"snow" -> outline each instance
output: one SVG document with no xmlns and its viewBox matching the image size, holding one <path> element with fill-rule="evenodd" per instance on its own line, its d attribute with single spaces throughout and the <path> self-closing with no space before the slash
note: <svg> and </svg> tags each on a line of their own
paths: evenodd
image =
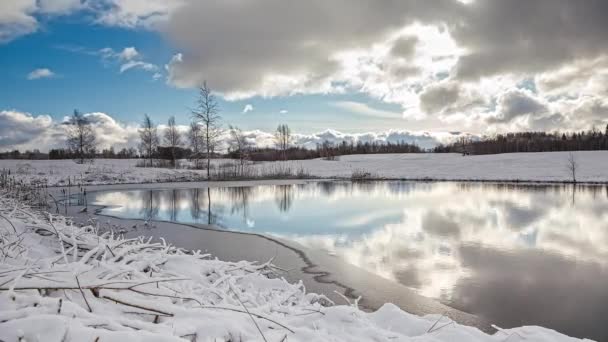
<svg viewBox="0 0 608 342">
<path fill-rule="evenodd" d="M 278 168 L 290 168 L 294 172 L 303 168 L 311 177 L 332 178 L 349 178 L 356 172 L 365 173 L 374 178 L 445 180 L 543 181 L 556 182 L 572 180 L 566 166 L 569 152 L 547 152 L 545 153 L 518 153 L 464 157 L 459 154 L 386 154 L 341 156 L 335 162 L 319 159 L 297 161 L 256 163 L 250 166 L 256 175 L 263 174 Z M 200 170 L 155 168 L 144 168 L 136 167 L 137 160 L 99 159 L 92 164 L 77 164 L 70 160 L 41 160 L 37 161 L 17 160 L 0 160 L 0 169 L 9 169 L 18 179 L 47 181 L 49 185 L 59 185 L 66 184 L 69 176 L 72 182 L 87 184 L 103 184 L 194 181 L 205 180 L 205 172 Z M 579 151 L 573 153 L 578 164 L 577 180 L 585 182 L 608 182 L 608 151 Z M 228 162 L 227 160 L 214 160 L 215 165 Z"/>
<path fill-rule="evenodd" d="M 69 218 L 39 211 L 11 198 L 11 194 L 0 191 L 0 341 L 317 341 L 473 341 L 544 341 L 560 342 L 581 341 L 544 328 L 531 326 L 500 330 L 491 336 L 475 328 L 457 324 L 447 317 L 438 315 L 416 316 L 403 311 L 394 305 L 386 304 L 376 311 L 369 313 L 361 311 L 356 302 L 337 306 L 323 296 L 307 292 L 301 283 L 290 284 L 281 277 L 281 271 L 269 263 L 225 262 L 196 251 L 185 251 L 163 243 L 153 243 L 143 238 L 127 239 L 109 232 L 102 232 L 94 221 L 83 227 L 74 225 Z"/>
<path fill-rule="evenodd" d="M 473 156 L 462 156 L 458 154 L 386 154 L 341 156 L 338 161 L 329 161 L 318 159 L 301 162 L 302 167 L 310 171 L 313 175 L 323 177 L 350 177 L 354 171 L 361 171 L 370 173 L 371 177 L 409 179 L 458 180 L 545 181 L 570 181 L 571 177 L 566 167 L 569 152 L 547 152 L 545 153 L 519 153 Z M 580 151 L 573 153 L 578 164 L 577 180 L 592 182 L 608 182 L 608 151 Z"/>
</svg>

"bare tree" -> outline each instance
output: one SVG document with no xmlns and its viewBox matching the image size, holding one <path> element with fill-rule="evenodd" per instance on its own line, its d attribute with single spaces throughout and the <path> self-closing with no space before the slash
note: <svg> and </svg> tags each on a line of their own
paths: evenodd
<svg viewBox="0 0 608 342">
<path fill-rule="evenodd" d="M 192 115 L 195 122 L 201 126 L 205 156 L 207 161 L 207 178 L 210 179 L 210 160 L 216 148 L 220 141 L 220 136 L 222 132 L 220 125 L 221 116 L 219 114 L 219 107 L 216 99 L 205 81 L 202 86 L 199 87 L 199 93 L 197 101 L 197 107 L 192 110 Z"/>
<path fill-rule="evenodd" d="M 175 150 L 182 145 L 181 135 L 178 130 L 176 124 L 174 116 L 171 116 L 168 121 L 166 131 L 165 129 L 164 136 L 165 143 L 171 150 L 172 166 L 175 167 L 176 165 L 176 155 Z"/>
<path fill-rule="evenodd" d="M 291 140 L 291 131 L 287 124 L 280 124 L 277 128 L 275 132 L 275 143 L 278 149 L 281 151 L 283 160 L 287 160 L 286 152 L 289 147 Z"/>
<path fill-rule="evenodd" d="M 249 159 L 249 153 L 251 148 L 251 144 L 246 138 L 242 130 L 237 127 L 233 126 L 229 126 L 230 134 L 229 147 L 232 152 L 236 153 L 239 159 L 240 170 L 240 174 L 243 175 L 246 161 Z"/>
<path fill-rule="evenodd" d="M 156 125 L 154 123 L 149 116 L 145 113 L 144 119 L 139 130 L 140 140 L 140 150 L 143 156 L 150 161 L 150 166 L 152 166 L 152 160 L 154 153 L 158 147 L 159 139 Z M 145 167 L 145 160 L 144 165 Z"/>
<path fill-rule="evenodd" d="M 95 145 L 96 137 L 91 125 L 90 121 L 77 110 L 74 110 L 73 115 L 67 123 L 68 127 L 67 130 L 67 143 L 68 149 L 74 154 L 76 162 L 83 163 L 88 159 L 93 159 L 95 154 Z"/>
<path fill-rule="evenodd" d="M 197 122 L 191 122 L 188 132 L 188 138 L 192 151 L 193 151 L 191 159 L 195 161 L 195 165 L 198 169 L 199 163 L 200 154 L 203 149 L 203 139 L 201 127 Z"/>
<path fill-rule="evenodd" d="M 571 152 L 570 152 L 568 157 L 567 166 L 566 164 L 567 169 L 571 175 L 573 183 L 577 182 L 576 178 L 576 174 L 578 167 L 578 163 L 573 153 Z"/>
</svg>

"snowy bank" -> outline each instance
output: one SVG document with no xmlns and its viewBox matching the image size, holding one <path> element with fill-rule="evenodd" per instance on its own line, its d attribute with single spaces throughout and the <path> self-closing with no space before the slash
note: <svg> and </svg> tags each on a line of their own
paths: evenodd
<svg viewBox="0 0 608 342">
<path fill-rule="evenodd" d="M 224 262 L 198 252 L 188 252 L 163 243 L 151 243 L 142 238 L 128 239 L 99 231 L 95 225 L 79 227 L 64 217 L 38 211 L 10 198 L 6 192 L 0 194 L 0 341 L 305 341 L 580 341 L 545 328 L 529 327 L 500 330 L 491 336 L 475 328 L 456 324 L 447 317 L 432 315 L 421 317 L 409 314 L 388 303 L 374 313 L 367 313 L 358 309 L 356 303 L 349 305 L 334 305 L 323 296 L 307 293 L 301 284 L 290 284 L 281 278 L 281 270 L 268 263 Z"/>
<path fill-rule="evenodd" d="M 333 161 L 318 159 L 298 161 L 256 163 L 248 166 L 253 174 L 272 174 L 273 170 L 279 169 L 302 170 L 312 177 L 327 178 L 349 178 L 355 174 L 365 174 L 372 178 L 431 180 L 514 181 L 557 182 L 571 181 L 570 172 L 567 168 L 569 152 L 544 152 L 542 153 L 517 153 L 476 156 L 462 156 L 458 154 L 387 154 L 342 156 Z M 206 179 L 205 171 L 184 169 L 148 168 L 136 167 L 137 160 L 99 159 L 92 164 L 77 164 L 71 160 L 0 160 L 0 169 L 8 169 L 17 179 L 46 181 L 48 185 L 66 185 L 69 177 L 72 183 L 93 184 L 109 184 L 199 181 Z M 583 182 L 608 182 L 608 151 L 580 151 L 573 152 L 577 165 L 577 180 Z M 213 160 L 216 166 L 234 161 L 220 160 Z"/>
</svg>

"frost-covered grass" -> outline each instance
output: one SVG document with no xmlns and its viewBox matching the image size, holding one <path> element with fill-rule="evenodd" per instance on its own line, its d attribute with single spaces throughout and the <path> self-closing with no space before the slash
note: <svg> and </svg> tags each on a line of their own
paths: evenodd
<svg viewBox="0 0 608 342">
<path fill-rule="evenodd" d="M 185 251 L 163 243 L 153 243 L 142 238 L 125 239 L 110 232 L 100 232 L 95 223 L 83 227 L 75 225 L 67 218 L 37 210 L 11 198 L 10 193 L 0 191 L 0 341 L 11 341 L 242 341 L 544 341 L 579 341 L 548 329 L 533 327 L 500 330 L 491 336 L 475 328 L 456 324 L 446 317 L 435 315 L 420 317 L 406 313 L 389 303 L 372 313 L 363 312 L 355 305 L 334 305 L 323 296 L 306 292 L 302 284 L 291 284 L 281 278 L 281 271 L 270 263 L 224 262 L 198 252 Z"/>
<path fill-rule="evenodd" d="M 247 167 L 248 177 L 242 177 L 237 179 L 282 178 L 302 178 L 306 176 L 324 178 L 357 178 L 385 178 L 431 180 L 481 180 L 504 181 L 550 181 L 554 182 L 571 181 L 571 174 L 567 167 L 569 156 L 569 152 L 549 152 L 545 153 L 518 153 L 464 157 L 458 154 L 387 154 L 342 156 L 335 160 L 316 159 L 299 161 L 255 163 Z M 7 169 L 20 180 L 44 180 L 50 185 L 66 185 L 69 177 L 72 182 L 86 184 L 103 184 L 199 181 L 207 179 L 204 170 L 135 167 L 138 160 L 98 159 L 92 164 L 77 164 L 70 160 L 24 161 L 26 160 L 0 160 L 0 169 Z M 577 180 L 583 182 L 608 182 L 608 151 L 581 151 L 572 153 L 577 163 Z M 230 168 L 222 171 L 220 167 L 236 161 L 223 160 L 213 160 L 218 178 L 224 180 L 230 178 Z"/>
</svg>

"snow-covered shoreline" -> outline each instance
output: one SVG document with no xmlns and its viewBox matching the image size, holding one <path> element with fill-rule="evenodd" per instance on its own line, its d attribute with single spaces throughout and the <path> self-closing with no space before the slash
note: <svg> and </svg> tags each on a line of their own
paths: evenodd
<svg viewBox="0 0 608 342">
<path fill-rule="evenodd" d="M 318 159 L 297 161 L 256 163 L 250 166 L 257 174 L 263 174 L 265 170 L 284 167 L 294 170 L 304 170 L 308 176 L 315 178 L 350 178 L 355 174 L 365 174 L 367 178 L 384 179 L 466 181 L 523 182 L 571 182 L 572 178 L 567 168 L 569 152 L 548 152 L 544 153 L 517 153 L 463 157 L 458 154 L 386 154 L 342 156 L 332 161 Z M 203 170 L 152 168 L 136 167 L 137 160 L 99 159 L 92 164 L 77 164 L 70 160 L 0 160 L 0 169 L 9 170 L 17 179 L 43 181 L 50 186 L 59 186 L 67 184 L 69 178 L 73 182 L 91 185 L 100 184 L 126 184 L 203 181 L 207 179 Z M 577 165 L 577 182 L 608 183 L 608 151 L 580 151 L 573 152 Z M 216 164 L 226 163 L 226 160 L 214 160 Z"/>
<path fill-rule="evenodd" d="M 301 284 L 290 284 L 280 277 L 281 272 L 271 265 L 246 262 L 225 262 L 197 252 L 192 253 L 161 243 L 152 243 L 143 239 L 126 239 L 107 233 L 101 235 L 96 226 L 76 226 L 63 216 L 39 212 L 11 199 L 4 192 L 0 198 L 0 232 L 2 239 L 2 262 L 0 266 L 0 339 L 6 341 L 238 341 L 372 341 L 503 341 L 512 335 L 529 341 L 578 341 L 548 329 L 533 327 L 499 330 L 495 335 L 488 335 L 475 328 L 460 325 L 441 315 L 414 316 L 389 303 L 372 313 L 365 313 L 353 305 L 331 305 L 323 296 L 307 293 Z"/>
</svg>

